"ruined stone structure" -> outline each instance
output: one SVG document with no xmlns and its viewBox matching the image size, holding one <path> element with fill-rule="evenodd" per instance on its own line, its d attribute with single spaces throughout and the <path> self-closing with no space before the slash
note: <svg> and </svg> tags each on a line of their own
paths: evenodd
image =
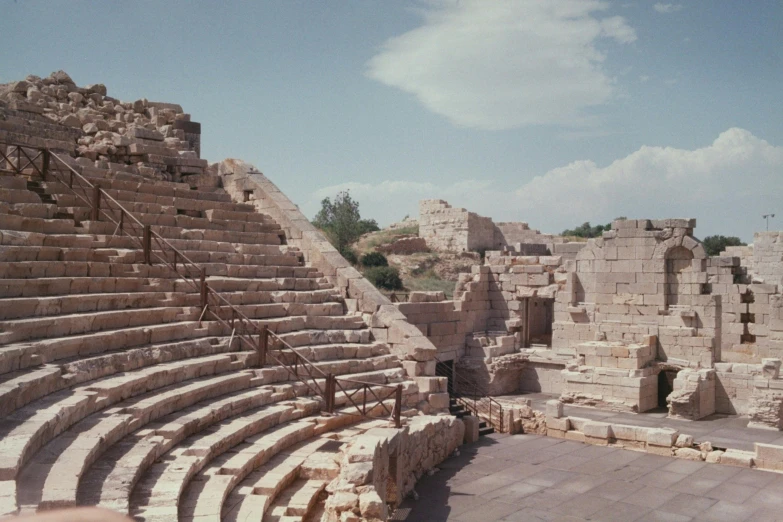
<svg viewBox="0 0 783 522">
<path fill-rule="evenodd" d="M 436 349 L 391 303 L 347 264 L 287 198 L 264 176 L 242 161 L 228 160 L 210 167 L 200 157 L 200 128 L 179 106 L 146 101 L 122 102 L 108 96 L 104 86 L 77 87 L 64 72 L 0 87 L 0 217 L 0 511 L 2 515 L 78 505 L 103 506 L 146 521 L 296 519 L 325 513 L 333 495 L 356 495 L 357 502 L 342 510 L 357 515 L 381 513 L 399 499 L 384 493 L 368 494 L 374 473 L 342 485 L 341 454 L 382 428 L 388 440 L 436 433 L 443 447 L 420 446 L 416 460 L 379 463 L 401 476 L 400 491 L 462 441 L 464 429 L 456 418 L 423 416 L 421 411 L 442 412 L 448 404 L 445 379 L 434 377 Z M 390 388 L 400 393 L 401 429 L 389 428 L 389 411 L 369 396 Z M 295 351 L 320 371 L 308 382 L 290 365 Z M 337 376 L 332 415 L 323 415 L 326 380 L 319 375 Z M 234 322 L 239 312 L 271 333 L 256 345 L 248 323 Z M 367 401 L 367 416 L 351 407 L 349 400 Z M 204 279 L 200 287 L 181 274 Z"/>
<path fill-rule="evenodd" d="M 463 208 L 453 208 L 445 200 L 421 200 L 419 204 L 419 236 L 424 239 L 429 247 L 434 250 L 459 252 L 472 251 L 499 250 L 504 247 L 516 247 L 517 252 L 533 255 L 544 255 L 555 251 L 554 245 L 563 243 L 563 239 L 547 234 L 542 234 L 537 230 L 530 229 L 527 223 L 517 222 L 508 222 L 494 223 L 491 218 L 480 216 Z"/>
<path fill-rule="evenodd" d="M 783 379 L 778 378 L 783 350 L 782 310 L 783 241 L 779 232 L 756 233 L 754 245 L 731 251 L 740 256 L 708 257 L 694 235 L 695 219 L 619 220 L 601 238 L 588 240 L 572 259 L 557 256 L 520 256 L 510 251 L 488 253 L 485 264 L 460 277 L 454 301 L 399 304 L 400 310 L 434 342 L 442 360 L 456 359 L 456 368 L 493 394 L 521 391 L 539 391 L 559 395 L 564 402 L 624 411 L 640 412 L 666 406 L 671 417 L 697 419 L 716 413 L 749 415 L 751 424 L 781 429 Z"/>
</svg>

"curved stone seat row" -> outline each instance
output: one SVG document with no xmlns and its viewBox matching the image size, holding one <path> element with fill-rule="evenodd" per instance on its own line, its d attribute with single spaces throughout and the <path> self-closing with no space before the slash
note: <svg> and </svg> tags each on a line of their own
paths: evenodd
<svg viewBox="0 0 783 522">
<path fill-rule="evenodd" d="M 394 408 L 393 385 L 402 384 L 404 409 L 418 404 L 420 393 L 385 343 L 375 342 L 361 314 L 347 312 L 340 294 L 317 269 L 305 266 L 302 253 L 286 244 L 280 225 L 248 204 L 234 203 L 222 189 L 192 189 L 183 183 L 152 182 L 126 172 L 96 168 L 83 160 L 68 161 L 204 270 L 209 286 L 257 325 L 263 325 L 310 360 L 320 372 L 371 384 L 342 380 L 334 402 L 341 415 L 317 416 L 325 405 L 313 388 L 325 389 L 325 378 L 309 379 L 301 364 L 294 373 L 276 361 L 293 362 L 293 353 L 271 336 L 265 367 L 260 367 L 259 353 L 214 319 L 213 313 L 229 321 L 234 312 L 227 306 L 215 306 L 203 318 L 199 290 L 162 263 L 147 265 L 136 241 L 120 233 L 115 224 L 103 219 L 94 222 L 86 203 L 52 180 L 28 184 L 23 178 L 0 178 L 0 515 L 77 505 L 100 505 L 146 520 L 221 520 L 229 516 L 231 498 L 249 506 L 256 500 L 239 492 L 250 476 L 270 493 L 260 518 L 285 520 L 312 512 L 337 465 L 323 445 L 355 432 L 348 426 L 364 418 L 351 402 L 366 405 L 368 415 L 386 418 Z M 153 241 L 153 253 L 174 262 L 171 250 L 159 250 Z M 375 397 L 385 397 L 384 407 L 375 404 Z"/>
</svg>

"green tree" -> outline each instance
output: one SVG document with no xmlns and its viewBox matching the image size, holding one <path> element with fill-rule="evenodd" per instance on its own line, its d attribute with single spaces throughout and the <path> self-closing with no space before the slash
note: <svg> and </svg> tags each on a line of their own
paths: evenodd
<svg viewBox="0 0 783 522">
<path fill-rule="evenodd" d="M 703 239 L 702 243 L 708 256 L 717 256 L 728 246 L 746 246 L 746 243 L 742 242 L 739 237 L 732 236 L 728 237 L 720 235 L 713 236 L 708 236 Z"/>
<path fill-rule="evenodd" d="M 341 191 L 336 196 L 333 201 L 329 198 L 322 199 L 321 208 L 312 221 L 313 225 L 322 230 L 335 248 L 342 253 L 364 233 L 380 230 L 375 219 L 361 219 L 359 208 L 359 203 L 353 200 L 348 191 Z"/>
<path fill-rule="evenodd" d="M 572 229 L 566 229 L 560 234 L 563 236 L 569 236 L 585 238 L 591 238 L 600 237 L 603 232 L 610 231 L 612 223 L 611 222 L 604 225 L 591 226 L 590 222 L 586 222 L 581 225 Z M 627 218 L 623 216 L 621 217 L 615 218 L 615 220 L 622 220 Z"/>
</svg>

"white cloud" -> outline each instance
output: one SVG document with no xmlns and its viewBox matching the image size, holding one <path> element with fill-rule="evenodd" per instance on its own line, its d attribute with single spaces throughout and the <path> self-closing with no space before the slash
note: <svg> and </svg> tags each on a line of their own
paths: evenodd
<svg viewBox="0 0 783 522">
<path fill-rule="evenodd" d="M 639 77 L 639 81 L 642 83 L 646 83 L 648 80 L 649 82 L 650 76 L 648 75 L 640 75 Z"/>
<path fill-rule="evenodd" d="M 659 13 L 666 14 L 675 12 L 683 9 L 683 5 L 679 4 L 671 4 L 657 3 L 653 5 L 653 9 Z"/>
<path fill-rule="evenodd" d="M 597 43 L 604 39 L 625 45 L 636 40 L 636 33 L 621 16 L 598 18 L 595 13 L 607 10 L 608 3 L 597 0 L 521 0 L 515 1 L 443 0 L 428 2 L 422 26 L 385 42 L 381 51 L 368 62 L 367 74 L 371 78 L 415 95 L 424 106 L 458 125 L 486 129 L 504 129 L 534 124 L 586 125 L 592 121 L 585 109 L 607 103 L 615 93 L 614 81 L 602 67 L 607 55 L 597 49 Z"/>
<path fill-rule="evenodd" d="M 320 198 L 334 195 L 340 188 L 350 188 L 352 194 L 360 203 L 363 216 L 376 218 L 382 225 L 399 220 L 406 214 L 417 215 L 418 200 L 428 198 L 446 199 L 454 206 L 461 206 L 499 221 L 528 221 L 532 227 L 555 233 L 588 220 L 601 224 L 621 215 L 633 218 L 698 217 L 697 237 L 718 234 L 739 236 L 751 241 L 753 231 L 763 230 L 762 213 L 776 212 L 783 216 L 783 146 L 772 145 L 744 129 L 731 128 L 719 135 L 710 145 L 692 150 L 657 146 L 646 146 L 604 167 L 588 160 L 581 160 L 549 171 L 519 186 L 484 180 L 465 180 L 444 187 L 424 182 L 388 181 L 378 184 L 349 183 L 319 190 L 312 198 L 310 215 L 315 213 Z"/>
</svg>

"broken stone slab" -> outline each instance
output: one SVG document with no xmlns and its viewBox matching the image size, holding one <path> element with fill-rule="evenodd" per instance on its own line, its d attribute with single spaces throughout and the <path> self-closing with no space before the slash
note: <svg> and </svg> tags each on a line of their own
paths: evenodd
<svg viewBox="0 0 783 522">
<path fill-rule="evenodd" d="M 661 447 L 672 447 L 675 443 L 679 434 L 678 430 L 666 428 L 653 428 L 647 430 L 647 444 L 649 445 Z"/>
</svg>

